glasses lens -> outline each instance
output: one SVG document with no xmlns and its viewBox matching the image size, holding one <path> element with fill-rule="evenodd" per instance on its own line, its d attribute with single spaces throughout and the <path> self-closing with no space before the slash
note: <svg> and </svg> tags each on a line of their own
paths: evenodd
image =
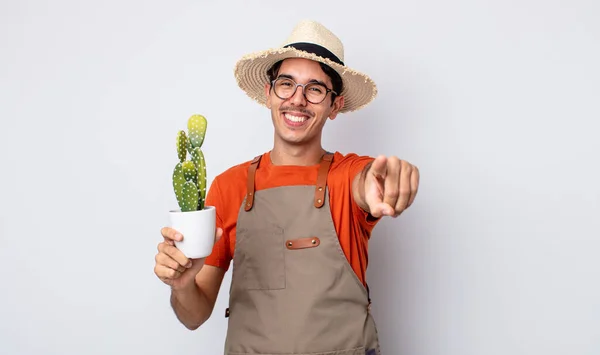
<svg viewBox="0 0 600 355">
<path fill-rule="evenodd" d="M 307 100 L 313 103 L 319 103 L 324 100 L 325 97 L 327 93 L 326 89 L 327 88 L 320 84 L 312 83 L 314 84 L 310 84 L 305 87 L 305 93 Z"/>
<path fill-rule="evenodd" d="M 281 98 L 286 99 L 292 96 L 295 91 L 296 87 L 296 85 L 291 79 L 285 78 L 280 78 L 275 81 L 274 86 L 275 93 Z"/>
</svg>

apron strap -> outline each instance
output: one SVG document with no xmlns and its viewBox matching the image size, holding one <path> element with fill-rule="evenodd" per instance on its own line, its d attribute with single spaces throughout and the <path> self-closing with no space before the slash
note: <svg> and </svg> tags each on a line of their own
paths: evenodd
<svg viewBox="0 0 600 355">
<path fill-rule="evenodd" d="M 262 155 L 259 155 L 254 158 L 251 163 L 248 170 L 247 185 L 247 193 L 246 198 L 245 211 L 248 211 L 252 208 L 254 200 L 255 184 L 255 172 L 259 165 Z"/>
<path fill-rule="evenodd" d="M 315 188 L 314 206 L 318 208 L 322 207 L 324 203 L 328 172 L 333 159 L 333 153 L 326 153 L 322 158 L 321 164 L 318 171 L 317 182 Z M 246 203 L 244 207 L 245 211 L 249 211 L 253 207 L 255 187 L 255 174 L 260 162 L 262 155 L 258 155 L 253 159 L 248 169 L 247 186 Z"/>
<path fill-rule="evenodd" d="M 320 208 L 323 206 L 325 198 L 325 193 L 328 173 L 333 157 L 333 153 L 326 153 L 323 157 L 318 172 L 317 181 L 315 191 L 314 205 L 316 208 Z"/>
</svg>

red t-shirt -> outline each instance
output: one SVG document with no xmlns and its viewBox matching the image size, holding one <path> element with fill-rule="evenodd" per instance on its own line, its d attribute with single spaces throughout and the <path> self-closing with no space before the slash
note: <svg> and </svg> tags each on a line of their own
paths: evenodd
<svg viewBox="0 0 600 355">
<path fill-rule="evenodd" d="M 353 153 L 345 155 L 335 151 L 328 177 L 328 183 L 331 210 L 333 223 L 338 235 L 341 247 L 351 266 L 361 281 L 366 285 L 366 273 L 368 258 L 368 243 L 372 230 L 378 221 L 358 206 L 354 200 L 352 192 L 352 182 L 356 174 L 360 172 L 367 163 L 371 162 L 374 158 L 366 156 L 359 156 Z M 247 175 L 251 160 L 230 168 L 215 178 L 207 194 L 206 205 L 215 206 L 217 218 L 216 222 L 217 226 L 223 229 L 223 235 L 215 245 L 212 254 L 206 258 L 205 264 L 214 266 L 227 270 L 234 255 L 236 236 L 236 225 L 238 214 L 246 193 Z M 282 186 L 316 184 L 319 165 L 307 166 L 277 166 L 272 164 L 270 158 L 270 151 L 263 154 L 259 167 L 256 172 L 255 181 L 255 191 Z"/>
</svg>

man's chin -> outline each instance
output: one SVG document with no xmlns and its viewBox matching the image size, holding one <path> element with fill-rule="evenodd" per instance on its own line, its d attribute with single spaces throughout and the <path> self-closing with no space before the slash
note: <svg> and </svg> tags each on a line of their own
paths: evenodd
<svg viewBox="0 0 600 355">
<path fill-rule="evenodd" d="M 280 135 L 280 138 L 283 143 L 296 146 L 308 144 L 308 138 L 303 134 L 283 134 L 285 135 Z"/>
</svg>

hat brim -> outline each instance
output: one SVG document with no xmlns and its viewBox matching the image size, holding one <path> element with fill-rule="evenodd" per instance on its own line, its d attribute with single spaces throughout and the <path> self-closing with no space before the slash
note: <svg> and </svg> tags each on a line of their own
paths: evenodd
<svg viewBox="0 0 600 355">
<path fill-rule="evenodd" d="M 266 99 L 264 90 L 265 84 L 269 82 L 267 71 L 274 64 L 284 59 L 291 58 L 305 58 L 326 64 L 336 71 L 341 76 L 344 86 L 344 91 L 339 95 L 344 96 L 344 106 L 340 109 L 340 113 L 356 111 L 366 106 L 374 99 L 377 94 L 377 88 L 373 80 L 366 75 L 362 73 L 337 63 L 327 58 L 324 58 L 314 54 L 290 47 L 288 48 L 278 48 L 249 54 L 241 58 L 236 64 L 234 70 L 235 77 L 238 85 L 248 96 L 260 104 L 266 107 Z"/>
</svg>

